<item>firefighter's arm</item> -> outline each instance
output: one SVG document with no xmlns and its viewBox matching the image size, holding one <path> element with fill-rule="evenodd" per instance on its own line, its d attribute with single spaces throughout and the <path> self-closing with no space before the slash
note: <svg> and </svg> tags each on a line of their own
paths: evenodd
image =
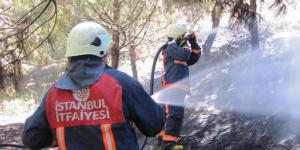
<svg viewBox="0 0 300 150">
<path fill-rule="evenodd" d="M 145 135 L 150 137 L 153 136 L 157 135 L 162 129 L 164 124 L 164 112 L 162 108 L 151 98 L 149 94 L 145 92 L 142 86 L 137 82 L 131 79 L 131 83 L 128 83 L 124 89 L 125 99 L 124 99 L 127 104 L 126 105 L 128 106 L 130 114 L 130 118 L 136 125 L 141 132 Z"/>
<path fill-rule="evenodd" d="M 24 145 L 32 149 L 39 149 L 41 148 L 50 146 L 52 142 L 52 135 L 51 130 L 48 123 L 46 115 L 46 107 L 45 102 L 46 97 L 44 97 L 41 104 L 40 105 L 33 115 L 26 119 L 22 137 L 22 142 L 23 140 Z"/>
<path fill-rule="evenodd" d="M 191 50 L 192 52 L 190 58 L 187 62 L 187 63 L 189 66 L 194 64 L 198 61 L 201 54 L 201 47 L 198 45 L 195 34 L 194 33 L 190 35 L 189 36 L 188 40 L 191 46 Z"/>
<path fill-rule="evenodd" d="M 172 43 L 167 46 L 167 51 L 166 49 L 167 55 L 168 56 L 175 60 L 180 61 L 188 61 L 190 59 L 191 51 L 188 47 L 181 47 L 177 44 L 176 43 Z"/>
<path fill-rule="evenodd" d="M 199 53 L 196 53 L 192 52 L 190 58 L 187 62 L 188 66 L 194 65 L 197 61 L 198 63 L 199 58 L 201 53 L 197 54 Z"/>
</svg>

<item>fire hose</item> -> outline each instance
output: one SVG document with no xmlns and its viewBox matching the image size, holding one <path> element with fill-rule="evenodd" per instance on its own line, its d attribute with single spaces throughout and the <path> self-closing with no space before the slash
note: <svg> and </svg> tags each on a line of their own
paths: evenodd
<svg viewBox="0 0 300 150">
<path fill-rule="evenodd" d="M 163 45 L 159 48 L 154 57 L 151 70 L 150 82 L 149 93 L 151 95 L 153 95 L 154 89 L 154 79 L 156 64 L 159 57 L 163 50 L 167 45 L 167 43 Z M 148 136 L 147 138 L 146 136 L 140 148 L 140 150 L 143 150 L 145 146 L 147 143 Z"/>
<path fill-rule="evenodd" d="M 0 148 L 3 147 L 11 147 L 24 149 L 28 147 L 25 146 L 20 144 L 8 144 L 2 143 L 4 144 L 0 144 Z"/>
</svg>

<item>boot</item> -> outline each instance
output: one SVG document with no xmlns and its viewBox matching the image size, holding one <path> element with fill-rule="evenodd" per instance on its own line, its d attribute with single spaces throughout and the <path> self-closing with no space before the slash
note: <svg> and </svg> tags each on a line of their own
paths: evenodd
<svg viewBox="0 0 300 150">
<path fill-rule="evenodd" d="M 171 142 L 163 141 L 161 145 L 161 149 L 162 148 L 161 150 L 185 150 L 183 148 L 183 145 L 181 145 L 175 142 Z"/>
</svg>

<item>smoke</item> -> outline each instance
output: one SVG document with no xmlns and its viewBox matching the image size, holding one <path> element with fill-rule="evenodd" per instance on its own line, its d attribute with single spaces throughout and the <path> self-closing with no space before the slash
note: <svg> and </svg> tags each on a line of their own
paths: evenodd
<svg viewBox="0 0 300 150">
<path fill-rule="evenodd" d="M 167 103 L 170 105 L 178 105 L 196 108 L 204 103 L 208 103 L 213 106 L 222 111 L 235 112 L 253 115 L 268 115 L 273 114 L 290 117 L 294 119 L 300 120 L 300 50 L 297 49 L 300 47 L 300 36 L 290 35 L 286 36 L 276 36 L 268 42 L 266 48 L 253 52 L 241 55 L 217 65 L 209 67 L 203 71 L 202 68 L 195 68 L 201 71 L 190 75 L 189 78 L 179 82 L 171 87 L 158 92 L 153 95 L 153 98 L 159 103 Z M 188 81 L 190 83 L 191 93 L 190 95 L 185 96 L 185 104 L 179 98 L 185 95 L 173 89 L 180 89 L 183 83 L 187 83 Z"/>
</svg>

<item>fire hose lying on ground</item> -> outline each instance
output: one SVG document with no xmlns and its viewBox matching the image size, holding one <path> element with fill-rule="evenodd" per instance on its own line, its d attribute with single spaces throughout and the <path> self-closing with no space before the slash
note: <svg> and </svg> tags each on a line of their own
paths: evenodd
<svg viewBox="0 0 300 150">
<path fill-rule="evenodd" d="M 0 148 L 3 147 L 9 147 L 20 148 L 25 149 L 26 147 L 26 146 L 19 144 L 2 144 L 4 143 L 0 144 Z"/>
</svg>

